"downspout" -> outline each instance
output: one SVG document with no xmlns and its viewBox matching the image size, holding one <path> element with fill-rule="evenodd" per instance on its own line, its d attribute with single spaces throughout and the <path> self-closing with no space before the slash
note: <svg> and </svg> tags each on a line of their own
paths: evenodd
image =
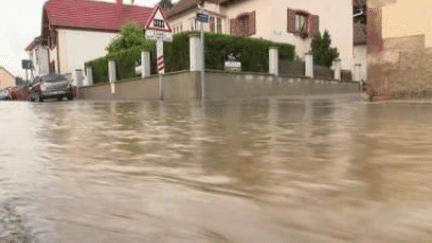
<svg viewBox="0 0 432 243">
<path fill-rule="evenodd" d="M 61 70 L 60 72 L 60 53 L 59 48 L 60 50 L 59 45 L 58 34 L 54 32 L 55 34 L 56 43 L 57 57 L 57 65 L 58 69 L 57 67 L 58 71 L 57 74 L 60 74 Z M 56 66 L 55 62 L 54 65 L 55 66 Z M 55 28 L 54 31 L 56 31 Z M 54 73 L 56 73 L 55 71 Z M 55 67 L 54 68 L 55 70 Z"/>
</svg>

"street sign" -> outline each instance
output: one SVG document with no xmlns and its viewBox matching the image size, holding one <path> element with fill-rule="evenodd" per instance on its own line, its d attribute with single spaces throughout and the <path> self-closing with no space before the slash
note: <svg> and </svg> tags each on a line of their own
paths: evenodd
<svg viewBox="0 0 432 243">
<path fill-rule="evenodd" d="M 158 5 L 149 19 L 145 27 L 147 33 L 148 30 L 154 30 L 164 32 L 172 32 L 172 30 L 167 21 L 159 5 Z"/>
<path fill-rule="evenodd" d="M 209 15 L 203 13 L 197 12 L 196 18 L 198 22 L 199 21 L 204 23 L 208 23 L 209 21 Z"/>
<path fill-rule="evenodd" d="M 172 42 L 173 38 L 173 33 L 171 32 L 158 31 L 156 30 L 149 29 L 145 31 L 145 35 L 147 39 L 156 40 L 161 40 L 167 42 Z"/>
<path fill-rule="evenodd" d="M 33 65 L 31 60 L 22 60 L 22 68 L 25 69 L 33 69 Z"/>
</svg>

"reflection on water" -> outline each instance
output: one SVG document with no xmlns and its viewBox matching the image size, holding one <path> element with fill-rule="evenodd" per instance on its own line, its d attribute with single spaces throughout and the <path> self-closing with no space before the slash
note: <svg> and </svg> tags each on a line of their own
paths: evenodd
<svg viewBox="0 0 432 243">
<path fill-rule="evenodd" d="M 0 165 L 0 200 L 13 202 L 28 219 L 28 224 L 41 242 L 429 242 L 432 238 L 432 189 L 431 185 L 432 171 L 432 122 L 431 103 L 420 104 L 398 103 L 366 104 L 348 97 L 312 99 L 283 99 L 209 102 L 204 105 L 196 103 L 142 102 L 96 102 L 82 101 L 35 104 L 20 102 L 0 103 L 1 118 Z"/>
</svg>

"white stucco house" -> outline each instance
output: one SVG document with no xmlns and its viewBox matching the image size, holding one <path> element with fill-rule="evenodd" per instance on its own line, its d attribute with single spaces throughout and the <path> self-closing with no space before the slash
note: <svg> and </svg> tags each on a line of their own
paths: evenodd
<svg viewBox="0 0 432 243">
<path fill-rule="evenodd" d="M 313 37 L 319 32 L 329 31 L 332 39 L 332 46 L 337 47 L 340 53 L 341 63 L 343 69 L 353 70 L 354 65 L 353 56 L 353 1 L 341 0 L 228 0 L 205 0 L 203 6 L 204 10 L 210 16 L 209 23 L 204 26 L 204 31 L 242 36 L 248 36 L 254 38 L 261 38 L 277 42 L 293 44 L 296 48 L 296 54 L 302 58 L 310 49 L 310 44 Z M 195 20 L 196 12 L 200 11 L 196 0 L 181 0 L 171 9 L 166 14 L 174 33 L 193 30 L 199 30 L 200 26 Z"/>
<path fill-rule="evenodd" d="M 122 27 L 131 20 L 140 26 L 144 27 L 153 11 L 153 8 L 134 5 L 124 4 L 122 0 L 118 0 L 114 3 L 92 0 L 48 0 L 44 5 L 42 11 L 42 22 L 40 39 L 37 44 L 30 44 L 26 50 L 30 53 L 38 50 L 47 49 L 46 59 L 39 57 L 39 62 L 35 62 L 35 69 L 46 73 L 45 66 L 47 64 L 49 73 L 54 73 L 70 75 L 77 69 L 84 70 L 84 63 L 91 60 L 107 55 L 106 47 L 115 39 L 119 37 L 119 33 Z"/>
<path fill-rule="evenodd" d="M 32 73 L 33 77 L 45 75 L 49 73 L 49 59 L 48 61 L 49 53 L 48 55 L 49 50 L 47 46 L 46 45 L 42 45 L 42 39 L 39 35 L 39 37 L 37 37 L 29 44 L 25 50 L 26 50 L 29 56 L 29 60 L 31 60 L 33 64 L 33 68 Z"/>
</svg>

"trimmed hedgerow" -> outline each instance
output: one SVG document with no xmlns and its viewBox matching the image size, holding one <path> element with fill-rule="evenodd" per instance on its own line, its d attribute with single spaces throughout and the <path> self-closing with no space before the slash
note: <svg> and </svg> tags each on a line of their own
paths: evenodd
<svg viewBox="0 0 432 243">
<path fill-rule="evenodd" d="M 267 72 L 269 64 L 269 55 L 268 51 L 270 46 L 277 46 L 279 49 L 279 55 L 281 59 L 293 60 L 295 56 L 295 49 L 294 45 L 273 42 L 268 40 L 233 36 L 221 34 L 205 33 L 205 63 L 206 69 L 223 70 L 225 61 L 228 60 L 228 56 L 232 56 L 242 63 L 242 71 L 251 72 Z M 117 80 L 139 76 L 135 72 L 136 63 L 140 62 L 141 55 L 141 51 L 150 49 L 151 57 L 152 74 L 157 73 L 156 68 L 156 43 L 151 41 L 136 47 L 132 47 L 126 50 L 111 53 L 106 56 L 86 63 L 86 66 L 92 67 L 94 84 L 108 82 L 108 60 L 112 59 L 116 61 Z M 164 52 L 166 65 L 166 72 L 172 72 L 189 69 L 189 34 L 199 34 L 196 32 L 182 32 L 173 36 L 173 42 L 164 42 Z"/>
</svg>

